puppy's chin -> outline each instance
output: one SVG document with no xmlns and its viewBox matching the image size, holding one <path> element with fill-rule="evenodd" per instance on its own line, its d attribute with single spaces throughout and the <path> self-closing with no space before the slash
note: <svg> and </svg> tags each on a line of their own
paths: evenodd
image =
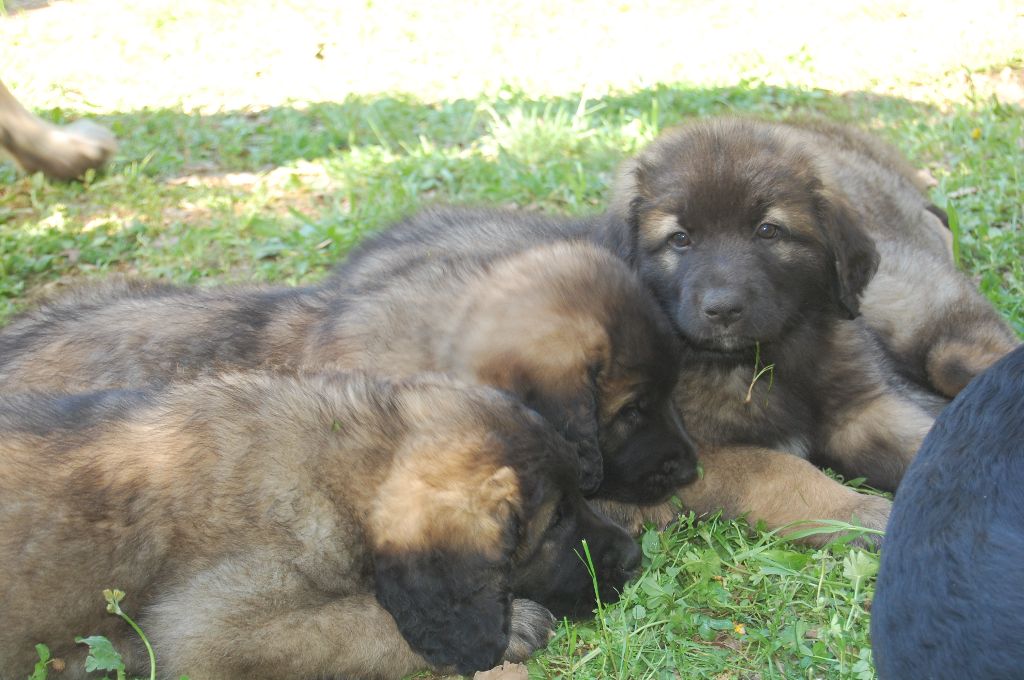
<svg viewBox="0 0 1024 680">
<path fill-rule="evenodd" d="M 763 344 L 767 341 L 737 334 L 707 332 L 705 328 L 694 332 L 684 329 L 680 329 L 680 334 L 692 352 L 709 355 L 719 355 L 723 359 L 734 359 L 745 358 L 753 352 L 759 343 Z"/>
</svg>

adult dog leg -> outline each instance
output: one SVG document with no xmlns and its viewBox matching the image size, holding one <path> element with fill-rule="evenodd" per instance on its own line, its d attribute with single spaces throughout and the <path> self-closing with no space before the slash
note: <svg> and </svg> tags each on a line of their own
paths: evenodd
<svg viewBox="0 0 1024 680">
<path fill-rule="evenodd" d="M 106 128 L 84 119 L 63 127 L 54 126 L 40 119 L 25 109 L 0 81 L 0 144 L 14 159 L 21 168 L 30 173 L 41 171 L 52 179 L 70 180 L 81 176 L 87 169 L 101 166 L 116 150 L 116 139 Z"/>
</svg>

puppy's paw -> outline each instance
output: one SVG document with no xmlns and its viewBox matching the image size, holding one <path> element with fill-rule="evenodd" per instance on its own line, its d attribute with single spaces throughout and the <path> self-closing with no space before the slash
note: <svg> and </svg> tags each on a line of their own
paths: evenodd
<svg viewBox="0 0 1024 680">
<path fill-rule="evenodd" d="M 849 509 L 849 517 L 845 520 L 855 525 L 884 532 L 892 507 L 892 502 L 885 498 L 864 494 L 857 494 L 858 499 Z M 853 546 L 878 548 L 882 543 L 883 536 L 875 533 L 865 533 L 852 541 Z"/>
<path fill-rule="evenodd" d="M 514 599 L 512 609 L 509 643 L 504 656 L 507 661 L 516 662 L 522 662 L 526 660 L 536 651 L 545 647 L 553 636 L 556 620 L 548 610 L 539 604 L 527 599 Z"/>
<path fill-rule="evenodd" d="M 656 505 L 646 506 L 601 499 L 592 500 L 593 507 L 634 536 L 638 536 L 642 534 L 647 524 L 652 524 L 660 529 L 664 529 L 677 519 L 680 511 L 672 502 L 667 502 Z"/>
</svg>

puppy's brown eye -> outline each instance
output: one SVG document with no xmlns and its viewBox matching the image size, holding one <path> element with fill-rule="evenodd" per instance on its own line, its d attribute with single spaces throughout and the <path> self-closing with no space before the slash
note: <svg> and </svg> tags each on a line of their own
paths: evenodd
<svg viewBox="0 0 1024 680">
<path fill-rule="evenodd" d="M 756 232 L 757 236 L 764 239 L 771 239 L 776 237 L 779 232 L 779 226 L 769 223 L 762 223 L 757 227 Z"/>
<path fill-rule="evenodd" d="M 669 238 L 668 242 L 673 248 L 681 250 L 690 247 L 692 244 L 692 240 L 687 233 L 679 231 L 672 234 Z"/>
</svg>

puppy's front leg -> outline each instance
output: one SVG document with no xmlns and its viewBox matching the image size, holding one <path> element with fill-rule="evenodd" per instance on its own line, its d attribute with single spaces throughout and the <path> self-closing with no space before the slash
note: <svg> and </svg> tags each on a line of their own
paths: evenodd
<svg viewBox="0 0 1024 680">
<path fill-rule="evenodd" d="M 792 455 L 768 449 L 752 447 L 725 447 L 702 451 L 700 458 L 703 468 L 703 478 L 679 490 L 678 495 L 685 507 L 700 514 L 709 514 L 722 510 L 726 517 L 737 517 L 745 514 L 751 523 L 762 521 L 771 530 L 793 525 L 782 532 L 788 533 L 815 526 L 813 520 L 836 520 L 883 531 L 891 508 L 891 502 L 883 498 L 862 494 L 833 480 L 807 461 Z M 802 542 L 820 546 L 838 537 L 841 533 L 823 533 L 802 538 Z M 865 542 L 876 543 L 878 539 L 872 534 L 864 537 Z"/>
<path fill-rule="evenodd" d="M 381 607 L 372 593 L 360 592 L 342 597 L 312 588 L 308 580 L 289 566 L 248 563 L 223 564 L 196 576 L 164 596 L 149 610 L 141 623 L 153 642 L 161 674 L 174 679 L 186 674 L 193 680 L 222 680 L 341 677 L 355 679 L 396 680 L 411 673 L 430 668 L 430 664 L 410 648 L 391 615 Z M 523 661 L 549 641 L 555 621 L 547 609 L 527 600 L 513 601 L 509 644 L 505 656 L 510 661 Z"/>
<path fill-rule="evenodd" d="M 871 397 L 855 401 L 835 414 L 827 428 L 822 461 L 849 477 L 866 477 L 869 484 L 883 490 L 894 491 L 933 423 L 933 418 L 914 402 L 898 393 L 883 392 Z"/>
</svg>

